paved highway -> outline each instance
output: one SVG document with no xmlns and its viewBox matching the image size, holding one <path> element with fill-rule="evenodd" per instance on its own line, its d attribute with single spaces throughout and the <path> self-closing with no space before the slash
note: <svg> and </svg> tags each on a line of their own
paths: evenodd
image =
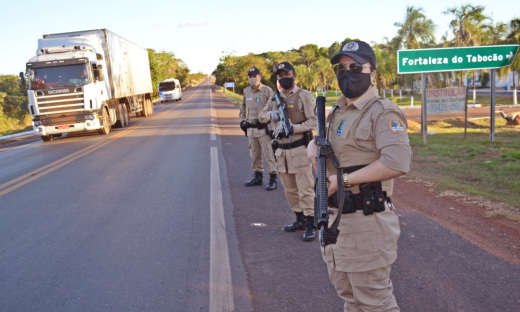
<svg viewBox="0 0 520 312">
<path fill-rule="evenodd" d="M 280 228 L 294 218 L 286 203 L 281 185 L 276 191 L 268 192 L 261 187 L 246 188 L 242 183 L 252 175 L 246 139 L 238 126 L 238 109 L 220 93 L 212 92 L 207 82 L 183 94 L 183 101 L 155 105 L 155 114 L 147 118 L 133 118 L 128 128 L 115 129 L 107 136 L 95 134 L 62 137 L 51 142 L 29 139 L 1 146 L 0 157 L 0 311 L 342 311 L 342 303 L 328 279 L 317 241 L 306 243 L 301 240 L 302 233 L 285 233 Z M 488 312 L 519 311 L 520 267 L 506 262 L 480 249 L 420 214 L 401 210 L 402 232 L 398 259 L 392 274 L 397 299 L 403 311 L 454 311 Z M 408 205 L 404 191 L 396 205 Z"/>
</svg>

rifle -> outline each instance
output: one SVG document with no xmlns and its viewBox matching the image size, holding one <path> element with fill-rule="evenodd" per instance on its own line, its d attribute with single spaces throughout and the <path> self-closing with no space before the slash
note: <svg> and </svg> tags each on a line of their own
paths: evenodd
<svg viewBox="0 0 520 312">
<path fill-rule="evenodd" d="M 274 137 L 274 139 L 280 140 L 283 137 L 287 137 L 292 143 L 291 131 L 292 133 L 292 126 L 288 116 L 286 104 L 282 99 L 278 90 L 276 88 L 271 99 L 276 101 L 280 119 L 277 125 L 277 128 Z"/>
<path fill-rule="evenodd" d="M 338 203 L 338 207 L 343 207 L 345 200 L 350 201 L 349 194 L 343 191 L 342 172 L 337 159 L 326 137 L 325 124 L 326 126 L 325 113 L 325 105 L 326 99 L 322 96 L 318 96 L 316 102 L 317 126 L 317 136 L 315 140 L 318 149 L 317 154 L 317 176 L 316 178 L 314 207 L 315 211 L 315 224 L 320 233 L 320 244 L 323 246 L 336 243 L 340 232 L 338 228 L 342 212 L 342 208 L 338 208 L 338 212 L 334 222 L 328 227 L 329 212 L 328 207 L 328 191 L 326 182 L 326 158 L 330 158 L 337 169 L 337 176 L 338 190 L 336 194 L 336 198 Z"/>
<path fill-rule="evenodd" d="M 317 228 L 320 232 L 320 244 L 325 247 L 324 236 L 325 231 L 328 227 L 329 212 L 328 211 L 328 192 L 326 180 L 327 179 L 326 172 L 327 141 L 325 129 L 325 106 L 326 98 L 323 96 L 318 96 L 316 100 L 317 126 L 317 135 L 315 139 L 315 142 L 317 146 L 317 170 L 315 198 L 314 201 L 315 217 L 315 221 Z"/>
</svg>

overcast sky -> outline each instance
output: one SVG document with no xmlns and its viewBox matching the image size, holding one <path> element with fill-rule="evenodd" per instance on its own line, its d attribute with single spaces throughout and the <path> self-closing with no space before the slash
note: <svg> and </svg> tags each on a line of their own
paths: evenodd
<svg viewBox="0 0 520 312">
<path fill-rule="evenodd" d="M 360 39 L 369 42 L 382 42 L 385 37 L 393 38 L 397 31 L 394 22 L 403 22 L 408 4 L 423 8 L 425 13 L 437 26 L 436 38 L 440 38 L 447 31 L 452 17 L 441 13 L 448 8 L 463 4 L 482 5 L 486 7 L 484 13 L 493 17 L 495 22 L 507 22 L 516 17 L 520 17 L 520 6 L 517 0 L 469 1 L 438 0 L 434 1 L 370 0 L 357 1 L 345 0 L 334 1 L 280 0 L 181 0 L 155 0 L 151 1 L 135 0 L 116 1 L 106 0 L 73 1 L 57 0 L 28 0 L 20 1 L 8 0 L 3 3 L 0 10 L 2 19 L 0 33 L 0 74 L 17 74 L 25 69 L 25 64 L 36 51 L 38 39 L 44 34 L 105 28 L 145 48 L 151 48 L 160 51 L 172 52 L 186 63 L 192 72 L 211 73 L 216 67 L 222 54 L 231 52 L 236 55 L 244 55 L 250 52 L 285 51 L 311 43 L 316 44 L 320 47 L 327 47 L 336 41 L 340 42 L 347 37 Z"/>
</svg>

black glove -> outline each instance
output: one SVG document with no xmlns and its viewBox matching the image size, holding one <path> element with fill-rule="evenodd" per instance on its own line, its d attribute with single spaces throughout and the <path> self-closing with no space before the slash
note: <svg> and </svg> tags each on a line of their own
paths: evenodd
<svg viewBox="0 0 520 312">
<path fill-rule="evenodd" d="M 247 135 L 247 129 L 248 129 L 250 125 L 248 121 L 246 120 L 242 120 L 240 123 L 240 127 L 245 134 L 246 137 Z"/>
</svg>

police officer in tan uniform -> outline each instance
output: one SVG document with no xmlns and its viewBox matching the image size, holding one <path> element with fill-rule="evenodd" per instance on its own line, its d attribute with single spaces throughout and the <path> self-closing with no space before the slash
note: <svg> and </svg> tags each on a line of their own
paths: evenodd
<svg viewBox="0 0 520 312">
<path fill-rule="evenodd" d="M 412 154 L 407 133 L 407 124 L 404 113 L 391 101 L 377 97 L 375 88 L 372 84 L 376 68 L 376 58 L 373 50 L 366 42 L 356 40 L 344 44 L 339 52 L 332 58 L 331 63 L 335 65 L 338 84 L 342 94 L 328 116 L 328 131 L 327 136 L 338 163 L 339 170 L 332 164 L 331 157 L 327 160 L 329 207 L 334 213 L 330 215 L 329 228 L 340 212 L 339 233 L 336 243 L 330 243 L 322 248 L 322 254 L 327 266 L 330 280 L 335 287 L 339 296 L 345 301 L 344 311 L 400 311 L 395 299 L 390 274 L 391 268 L 397 256 L 397 244 L 400 233 L 398 215 L 390 200 L 393 190 L 393 179 L 405 173 L 410 169 Z M 313 141 L 308 147 L 308 157 L 316 168 L 316 146 Z M 343 207 L 337 208 L 338 179 L 342 182 L 338 190 L 345 193 Z"/>
<path fill-rule="evenodd" d="M 279 139 L 272 141 L 280 176 L 290 208 L 296 214 L 296 221 L 283 227 L 285 231 L 290 232 L 304 230 L 303 241 L 313 241 L 316 236 L 316 228 L 314 224 L 314 184 L 311 164 L 306 157 L 306 147 L 312 138 L 312 129 L 316 128 L 315 99 L 311 93 L 296 86 L 294 81 L 296 74 L 293 65 L 284 61 L 277 66 L 277 78 L 282 89 L 280 93 L 281 99 L 286 103 L 288 116 L 291 124 L 290 135 L 286 134 Z M 270 99 L 260 114 L 259 119 L 264 123 L 272 121 L 274 132 L 278 131 L 280 117 L 276 100 Z"/>
<path fill-rule="evenodd" d="M 262 154 L 267 162 L 270 179 L 265 189 L 268 190 L 274 190 L 277 186 L 276 177 L 277 173 L 275 160 L 271 144 L 271 137 L 266 123 L 260 123 L 258 119 L 258 115 L 272 95 L 273 91 L 270 87 L 262 84 L 260 71 L 255 67 L 251 67 L 248 71 L 248 79 L 251 85 L 244 89 L 244 94 L 240 109 L 241 128 L 246 131 L 249 141 L 249 147 L 254 173 L 253 178 L 245 183 L 246 186 L 262 185 L 263 181 L 263 163 Z"/>
</svg>

